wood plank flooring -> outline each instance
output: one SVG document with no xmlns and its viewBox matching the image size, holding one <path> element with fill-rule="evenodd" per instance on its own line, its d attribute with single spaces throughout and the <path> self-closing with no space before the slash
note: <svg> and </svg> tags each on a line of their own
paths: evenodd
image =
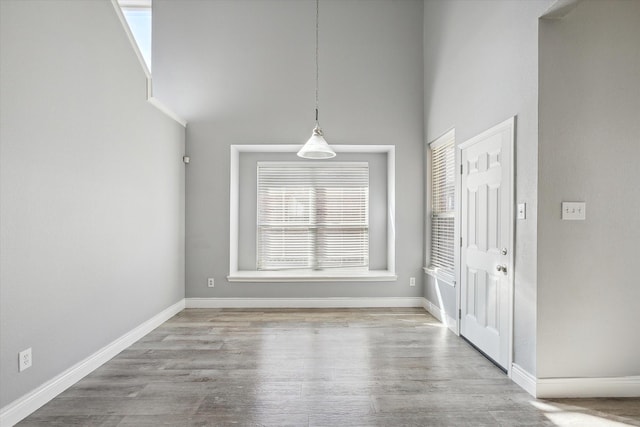
<svg viewBox="0 0 640 427">
<path fill-rule="evenodd" d="M 606 399 L 547 401 L 535 400 L 507 378 L 502 372 L 422 309 L 276 309 L 272 310 L 186 309 L 24 420 L 18 426 L 379 426 L 539 426 L 640 425 L 640 399 Z"/>
</svg>

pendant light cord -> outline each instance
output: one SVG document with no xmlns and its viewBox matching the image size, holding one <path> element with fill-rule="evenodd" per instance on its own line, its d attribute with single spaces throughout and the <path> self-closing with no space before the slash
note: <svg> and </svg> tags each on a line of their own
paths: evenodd
<svg viewBox="0 0 640 427">
<path fill-rule="evenodd" d="M 315 46 L 316 80 L 315 101 L 316 127 L 318 124 L 318 117 L 319 95 L 319 35 L 319 0 L 316 0 L 316 23 Z"/>
</svg>

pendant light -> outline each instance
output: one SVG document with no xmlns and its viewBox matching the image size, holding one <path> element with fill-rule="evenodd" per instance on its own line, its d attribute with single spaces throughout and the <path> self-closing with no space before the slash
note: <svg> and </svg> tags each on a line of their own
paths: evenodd
<svg viewBox="0 0 640 427">
<path fill-rule="evenodd" d="M 311 137 L 298 152 L 297 155 L 302 158 L 309 159 L 326 159 L 335 157 L 336 155 L 335 151 L 330 147 L 324 138 L 322 130 L 319 126 L 318 117 L 318 97 L 319 77 L 318 54 L 319 50 L 318 45 L 319 23 L 319 0 L 316 0 L 316 33 L 315 37 L 316 47 L 315 53 L 316 75 L 315 108 L 315 126 Z"/>
</svg>

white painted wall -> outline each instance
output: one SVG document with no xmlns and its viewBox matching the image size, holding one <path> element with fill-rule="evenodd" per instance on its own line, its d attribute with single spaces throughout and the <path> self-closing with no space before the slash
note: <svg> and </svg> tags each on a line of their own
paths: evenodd
<svg viewBox="0 0 640 427">
<path fill-rule="evenodd" d="M 476 1 L 452 0 L 444 1 L 426 0 L 424 14 L 424 80 L 425 114 L 424 123 L 427 142 L 432 141 L 450 129 L 455 127 L 458 144 L 512 116 L 517 115 L 516 150 L 516 201 L 528 203 L 528 219 L 516 223 L 515 270 L 515 287 L 514 362 L 535 374 L 536 294 L 536 234 L 537 165 L 538 113 L 537 109 L 538 53 L 538 18 L 553 1 L 549 0 L 523 1 L 481 0 Z M 437 305 L 442 304 L 450 315 L 455 312 L 455 290 L 447 284 L 436 284 L 428 275 L 425 280 L 425 297 Z"/>
<path fill-rule="evenodd" d="M 229 144 L 302 144 L 308 139 L 314 124 L 315 54 L 315 1 L 259 0 L 175 1 L 155 0 L 154 5 L 154 94 L 188 121 L 187 152 L 192 159 L 187 168 L 186 186 L 187 204 L 186 212 L 187 236 L 186 293 L 188 297 L 300 297 L 421 296 L 423 215 L 423 139 L 422 1 L 320 1 L 320 121 L 328 141 L 334 144 L 395 144 L 397 168 L 396 217 L 396 256 L 397 282 L 367 282 L 298 284 L 227 283 L 229 261 Z M 206 288 L 206 277 L 215 277 L 216 288 Z M 408 285 L 410 276 L 418 278 L 416 288 Z"/>
<path fill-rule="evenodd" d="M 638 263 L 638 242 L 640 238 L 640 170 L 637 165 L 640 149 L 640 2 L 622 0 L 582 1 L 562 20 L 540 22 L 540 126 L 538 232 L 538 364 L 537 377 L 542 378 L 567 377 L 612 377 L 640 375 L 640 309 L 640 283 L 634 266 Z M 561 221 L 561 201 L 586 201 L 587 221 Z"/>
<path fill-rule="evenodd" d="M 184 129 L 146 102 L 146 79 L 110 1 L 40 0 L 23 1 L 1 0 L 0 5 L 0 197 L 0 408 L 29 392 L 184 297 L 184 166 L 181 161 L 184 150 Z M 17 352 L 29 347 L 33 349 L 33 367 L 18 374 Z"/>
</svg>

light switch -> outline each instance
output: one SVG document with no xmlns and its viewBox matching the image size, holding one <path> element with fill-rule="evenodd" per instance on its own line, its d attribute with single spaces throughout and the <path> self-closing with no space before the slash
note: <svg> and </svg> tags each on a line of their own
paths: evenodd
<svg viewBox="0 0 640 427">
<path fill-rule="evenodd" d="M 562 220 L 586 220 L 586 202 L 562 202 Z"/>
<path fill-rule="evenodd" d="M 526 219 L 526 203 L 519 203 L 517 206 L 517 219 L 521 219 L 522 220 Z"/>
</svg>

